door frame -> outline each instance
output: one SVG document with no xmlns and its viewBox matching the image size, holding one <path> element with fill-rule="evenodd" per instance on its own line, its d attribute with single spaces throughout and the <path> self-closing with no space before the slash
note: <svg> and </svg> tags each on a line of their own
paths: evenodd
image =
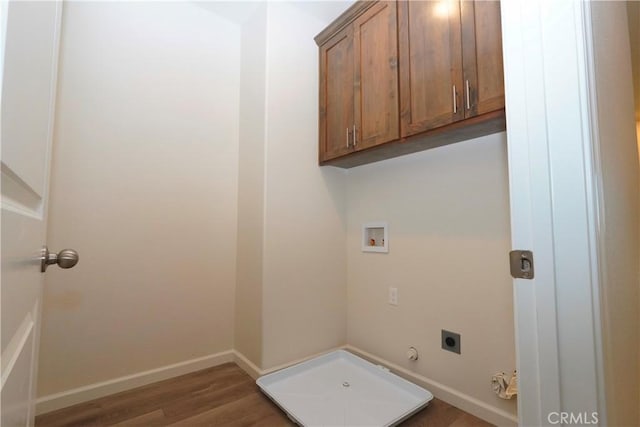
<svg viewBox="0 0 640 427">
<path fill-rule="evenodd" d="M 589 2 L 550 2 L 523 0 L 501 2 L 504 58 L 511 219 L 512 249 L 528 249 L 534 252 L 534 280 L 514 279 L 514 300 L 517 366 L 519 378 L 518 419 L 520 425 L 553 425 L 557 419 L 554 412 L 598 412 L 599 423 L 606 423 L 600 300 L 600 284 L 603 278 L 599 255 L 603 238 L 602 193 L 595 98 L 593 49 Z"/>
</svg>

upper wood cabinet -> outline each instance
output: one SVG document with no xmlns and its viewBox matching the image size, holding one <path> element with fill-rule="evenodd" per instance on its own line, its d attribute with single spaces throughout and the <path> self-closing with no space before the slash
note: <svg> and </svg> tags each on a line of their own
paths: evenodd
<svg viewBox="0 0 640 427">
<path fill-rule="evenodd" d="M 400 37 L 401 135 L 407 137 L 455 122 L 504 108 L 504 92 L 500 16 L 500 4 L 496 1 L 401 1 L 398 6 Z"/>
<path fill-rule="evenodd" d="M 401 113 L 402 135 L 409 136 L 458 121 L 464 118 L 464 112 L 459 97 L 463 84 L 460 9 L 458 2 L 419 1 L 399 2 L 401 91 Z"/>
<path fill-rule="evenodd" d="M 347 153 L 351 150 L 352 140 L 351 135 L 355 121 L 354 100 L 355 57 L 353 53 L 353 27 L 349 26 L 332 37 L 328 42 L 321 46 L 320 55 L 320 155 L 321 161 L 338 157 Z"/>
<path fill-rule="evenodd" d="M 496 1 L 412 1 L 359 1 L 316 37 L 320 50 L 320 163 L 349 167 L 493 133 L 504 129 L 504 86 L 500 18 L 500 3 Z"/>
<path fill-rule="evenodd" d="M 398 74 L 397 6 L 394 2 L 380 1 L 354 20 L 354 54 L 356 58 L 355 89 L 355 135 L 353 136 L 355 148 L 360 150 L 398 139 L 400 135 L 399 130 L 399 97 Z"/>
<path fill-rule="evenodd" d="M 465 83 L 465 94 L 469 99 L 469 105 L 465 105 L 465 117 L 471 117 L 499 110 L 505 108 L 504 95 L 504 82 L 500 4 L 499 1 L 461 1 L 461 7 L 463 67 Z"/>
<path fill-rule="evenodd" d="M 320 162 L 399 139 L 399 101 L 397 39 L 397 15 L 396 2 L 382 1 L 356 4 L 366 9 L 340 30 L 336 32 L 320 45 Z"/>
</svg>

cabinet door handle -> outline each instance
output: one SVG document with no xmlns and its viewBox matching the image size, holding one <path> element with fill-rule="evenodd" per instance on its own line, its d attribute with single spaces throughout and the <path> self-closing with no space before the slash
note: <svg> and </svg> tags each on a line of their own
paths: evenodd
<svg viewBox="0 0 640 427">
<path fill-rule="evenodd" d="M 456 114 L 457 112 L 457 99 L 456 88 L 455 83 L 452 87 L 453 106 L 453 113 Z"/>
<path fill-rule="evenodd" d="M 466 83 L 466 106 L 467 110 L 470 110 L 470 88 L 469 81 L 467 78 L 465 85 Z"/>
<path fill-rule="evenodd" d="M 346 148 L 350 148 L 350 139 L 349 135 L 350 135 L 349 127 L 347 127 L 346 130 Z"/>
<path fill-rule="evenodd" d="M 352 131 L 353 137 L 353 146 L 355 147 L 357 144 L 357 129 L 355 123 L 353 126 L 353 133 Z"/>
</svg>

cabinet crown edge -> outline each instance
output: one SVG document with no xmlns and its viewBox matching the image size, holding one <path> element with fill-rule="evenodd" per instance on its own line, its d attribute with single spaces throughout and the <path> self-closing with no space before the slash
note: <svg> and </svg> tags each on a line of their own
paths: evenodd
<svg viewBox="0 0 640 427">
<path fill-rule="evenodd" d="M 327 27 L 314 37 L 316 44 L 320 46 L 327 42 L 331 37 L 354 21 L 359 16 L 372 6 L 379 2 L 378 0 L 358 0 L 341 14 L 341 15 L 331 22 Z"/>
</svg>

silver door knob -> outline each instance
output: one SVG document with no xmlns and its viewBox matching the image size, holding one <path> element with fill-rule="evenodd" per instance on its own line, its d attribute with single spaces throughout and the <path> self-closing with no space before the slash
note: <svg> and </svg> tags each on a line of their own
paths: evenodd
<svg viewBox="0 0 640 427">
<path fill-rule="evenodd" d="M 50 253 L 47 246 L 44 246 L 42 250 L 41 261 L 41 272 L 45 272 L 48 266 L 53 264 L 57 264 L 61 268 L 66 269 L 74 267 L 79 261 L 79 255 L 75 250 L 71 249 L 65 249 L 61 250 L 58 254 L 54 253 Z"/>
</svg>

